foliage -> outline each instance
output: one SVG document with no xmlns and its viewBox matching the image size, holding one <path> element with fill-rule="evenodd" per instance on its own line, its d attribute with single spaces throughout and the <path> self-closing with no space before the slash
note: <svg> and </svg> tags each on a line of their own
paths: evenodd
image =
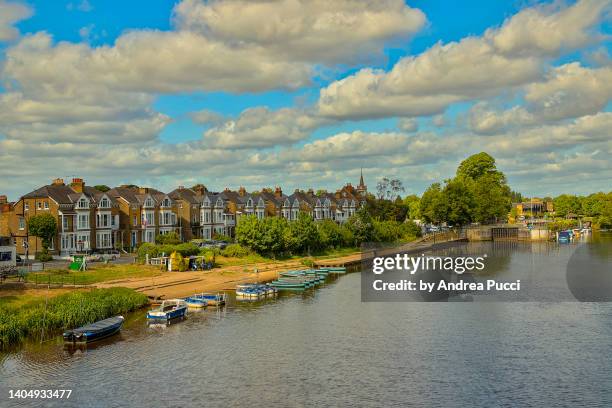
<svg viewBox="0 0 612 408">
<path fill-rule="evenodd" d="M 46 247 L 43 247 L 41 251 L 37 252 L 35 256 L 38 261 L 43 262 L 48 262 L 53 260 L 53 256 L 51 255 Z"/>
<path fill-rule="evenodd" d="M 498 178 L 504 178 L 503 173 L 499 172 L 496 167 L 494 158 L 485 152 L 480 152 L 482 153 L 475 154 L 462 161 L 458 167 L 456 173 L 457 177 L 460 177 L 468 179 L 476 180 L 486 175 L 491 175 Z"/>
<path fill-rule="evenodd" d="M 225 242 L 230 243 L 230 242 L 234 242 L 234 239 L 231 237 L 227 235 L 215 233 L 213 235 L 213 239 L 216 240 Z"/>
<path fill-rule="evenodd" d="M 548 228 L 549 230 L 554 232 L 569 229 L 576 227 L 579 223 L 575 220 L 559 219 L 548 224 Z"/>
<path fill-rule="evenodd" d="M 366 199 L 367 206 L 366 207 L 372 218 L 383 220 L 390 220 L 401 221 L 405 220 L 408 212 L 408 206 L 401 200 L 397 200 L 393 201 L 385 199 L 377 199 L 372 196 L 368 196 Z"/>
<path fill-rule="evenodd" d="M 138 249 L 137 254 L 138 258 L 141 262 L 145 261 L 147 253 L 149 255 L 149 259 L 161 256 L 170 256 L 173 252 L 177 252 L 184 257 L 197 255 L 200 251 L 200 247 L 190 242 L 188 243 L 183 243 L 176 245 L 160 245 L 149 243 L 143 243 Z"/>
<path fill-rule="evenodd" d="M 37 337 L 42 332 L 55 334 L 62 330 L 70 329 L 120 314 L 124 314 L 142 307 L 149 303 L 145 295 L 126 288 L 112 288 L 110 289 L 95 289 L 91 291 L 77 291 L 51 298 L 46 305 L 42 298 L 19 307 L 0 306 L 0 346 L 4 348 L 17 344 L 27 337 Z"/>
<path fill-rule="evenodd" d="M 554 198 L 553 201 L 554 210 L 556 215 L 561 217 L 565 217 L 571 213 L 577 215 L 582 213 L 582 206 L 581 199 L 574 195 L 563 194 Z"/>
<path fill-rule="evenodd" d="M 473 218 L 473 214 L 476 201 L 468 183 L 464 182 L 460 177 L 447 181 L 442 193 L 443 199 L 443 219 L 453 225 L 464 225 L 469 223 Z"/>
<path fill-rule="evenodd" d="M 105 185 L 95 185 L 93 188 L 97 190 L 102 192 L 106 192 L 110 190 L 111 188 L 109 186 Z"/>
<path fill-rule="evenodd" d="M 236 228 L 236 242 L 260 254 L 279 255 L 288 249 L 287 242 L 288 236 L 288 223 L 286 219 L 278 217 L 267 217 L 260 220 L 254 215 L 242 216 Z"/>
<path fill-rule="evenodd" d="M 408 208 L 407 214 L 407 218 L 411 220 L 419 219 L 421 218 L 420 211 L 420 199 L 417 195 L 411 194 L 413 195 L 407 195 L 403 200 L 404 205 Z"/>
<path fill-rule="evenodd" d="M 351 232 L 353 241 L 353 246 L 358 246 L 366 242 L 372 241 L 373 237 L 374 237 L 373 220 L 371 216 L 365 207 L 361 207 L 352 217 L 350 217 L 346 224 L 346 228 Z"/>
<path fill-rule="evenodd" d="M 402 183 L 399 179 L 391 179 L 384 177 L 378 182 L 376 187 L 377 193 L 377 198 L 384 200 L 394 201 L 398 197 L 400 193 L 404 192 L 405 190 Z"/>
<path fill-rule="evenodd" d="M 28 228 L 29 234 L 37 237 L 41 238 L 43 248 L 48 248 L 51 242 L 57 233 L 57 224 L 55 219 L 52 215 L 47 213 L 36 215 L 29 218 L 28 224 Z"/>
<path fill-rule="evenodd" d="M 440 183 L 433 183 L 423 194 L 420 200 L 419 210 L 422 218 L 425 222 L 438 224 L 443 221 L 445 215 L 444 212 L 442 191 Z"/>
<path fill-rule="evenodd" d="M 341 229 L 339 225 L 330 219 L 326 219 L 316 224 L 318 232 L 320 245 L 318 246 L 323 249 L 328 248 L 336 248 L 342 246 L 344 243 L 343 235 Z"/>
<path fill-rule="evenodd" d="M 298 219 L 290 223 L 287 238 L 287 246 L 292 252 L 303 253 L 309 252 L 318 245 L 319 239 L 318 230 L 311 215 L 302 212 L 298 215 Z"/>
<path fill-rule="evenodd" d="M 171 233 L 157 235 L 155 239 L 156 244 L 165 245 L 177 245 L 181 243 L 181 240 L 176 232 L 169 232 Z"/>
<path fill-rule="evenodd" d="M 222 255 L 228 257 L 242 258 L 248 256 L 252 253 L 249 248 L 242 246 L 239 244 L 230 244 L 223 250 L 221 252 Z"/>
</svg>

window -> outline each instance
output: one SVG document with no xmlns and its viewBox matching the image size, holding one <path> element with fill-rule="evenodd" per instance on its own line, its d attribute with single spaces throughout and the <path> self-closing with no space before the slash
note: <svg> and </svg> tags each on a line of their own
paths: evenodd
<svg viewBox="0 0 612 408">
<path fill-rule="evenodd" d="M 88 208 L 88 203 L 86 199 L 84 198 L 82 198 L 78 200 L 77 204 L 77 208 L 85 209 Z"/>
<path fill-rule="evenodd" d="M 24 230 L 25 228 L 25 219 L 22 217 L 20 217 L 19 220 L 19 230 Z"/>
<path fill-rule="evenodd" d="M 138 219 L 137 215 L 134 215 L 133 218 L 133 226 L 137 226 L 138 224 Z"/>
<path fill-rule="evenodd" d="M 7 262 L 12 261 L 12 252 L 8 252 L 8 251 L 6 252 L 0 252 L 0 262 Z"/>
<path fill-rule="evenodd" d="M 47 210 L 49 209 L 49 204 L 46 200 L 44 203 L 44 209 Z"/>
<path fill-rule="evenodd" d="M 110 200 L 108 198 L 104 197 L 100 202 L 100 207 L 103 208 L 109 208 L 110 206 Z"/>
<path fill-rule="evenodd" d="M 162 206 L 165 207 L 170 207 L 170 200 L 167 198 L 166 197 L 163 201 Z"/>
<path fill-rule="evenodd" d="M 96 235 L 96 247 L 99 248 L 108 248 L 112 247 L 111 233 L 109 232 L 98 232 Z"/>
<path fill-rule="evenodd" d="M 37 202 L 37 209 L 40 210 L 42 209 L 42 202 L 38 201 L 40 202 Z"/>
<path fill-rule="evenodd" d="M 154 206 L 153 204 L 153 200 L 151 198 L 147 198 L 145 201 L 145 202 L 144 206 L 149 208 Z"/>
<path fill-rule="evenodd" d="M 89 229 L 89 214 L 80 214 L 78 215 L 77 224 L 77 228 L 80 229 Z"/>
<path fill-rule="evenodd" d="M 65 234 L 67 235 L 62 235 L 61 240 L 61 249 L 63 250 L 67 250 L 74 249 L 75 247 L 75 238 L 74 234 Z"/>
<path fill-rule="evenodd" d="M 62 227 L 63 231 L 65 231 L 69 229 L 69 218 L 65 216 L 62 216 Z"/>
<path fill-rule="evenodd" d="M 97 214 L 96 217 L 96 226 L 99 228 L 107 228 L 111 226 L 111 215 L 106 213 L 101 213 L 103 214 Z"/>
<path fill-rule="evenodd" d="M 24 203 L 24 211 L 29 211 L 29 203 Z"/>
</svg>

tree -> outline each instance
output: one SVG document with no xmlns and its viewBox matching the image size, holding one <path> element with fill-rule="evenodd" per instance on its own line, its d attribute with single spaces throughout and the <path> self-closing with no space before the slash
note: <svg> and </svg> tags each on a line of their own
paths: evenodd
<svg viewBox="0 0 612 408">
<path fill-rule="evenodd" d="M 324 219 L 324 220 L 316 224 L 319 236 L 320 242 L 319 248 L 338 247 L 343 244 L 343 238 L 342 234 L 341 227 L 333 221 L 329 219 Z"/>
<path fill-rule="evenodd" d="M 300 253 L 310 252 L 310 250 L 316 246 L 319 240 L 319 236 L 317 228 L 311 215 L 301 212 L 298 214 L 298 219 L 289 224 L 288 247 L 293 251 Z"/>
<path fill-rule="evenodd" d="M 456 176 L 459 177 L 469 178 L 475 180 L 485 175 L 493 175 L 501 178 L 505 178 L 502 173 L 497 170 L 494 158 L 487 153 L 481 152 L 482 153 L 475 154 L 462 161 L 457 169 Z"/>
<path fill-rule="evenodd" d="M 373 235 L 373 221 L 371 216 L 365 207 L 361 207 L 352 217 L 350 217 L 346 224 L 346 228 L 350 231 L 353 236 L 353 245 L 358 246 L 362 243 L 372 241 Z"/>
<path fill-rule="evenodd" d="M 29 234 L 38 237 L 42 240 L 42 245 L 45 252 L 49 247 L 53 239 L 57 233 L 57 224 L 55 218 L 50 214 L 44 213 L 46 214 L 41 214 L 30 217 L 28 223 L 28 228 Z"/>
<path fill-rule="evenodd" d="M 377 197 L 380 199 L 386 199 L 392 201 L 396 199 L 399 194 L 405 191 L 403 184 L 399 179 L 390 179 L 385 177 L 377 183 Z"/>
<path fill-rule="evenodd" d="M 421 218 L 420 213 L 420 199 L 417 195 L 413 194 L 411 195 L 407 195 L 403 200 L 404 204 L 408 207 L 407 218 L 411 220 L 419 219 Z"/>
<path fill-rule="evenodd" d="M 235 230 L 236 236 L 236 241 L 242 245 L 250 248 L 260 254 L 268 252 L 269 246 L 266 241 L 266 232 L 264 228 L 263 222 L 254 215 L 242 216 Z"/>
<path fill-rule="evenodd" d="M 403 201 L 397 199 L 393 201 L 385 199 L 377 199 L 371 195 L 365 198 L 367 203 L 366 207 L 372 218 L 380 220 L 390 220 L 401 221 L 405 220 L 408 210 L 408 206 L 405 205 Z"/>
<path fill-rule="evenodd" d="M 442 222 L 444 217 L 443 198 L 440 183 L 434 183 L 424 192 L 420 200 L 419 211 L 423 220 L 428 223 L 438 223 Z"/>
<path fill-rule="evenodd" d="M 105 185 L 95 185 L 94 188 L 95 189 L 102 192 L 106 192 L 110 190 L 111 188 L 109 186 Z"/>
<path fill-rule="evenodd" d="M 512 204 L 511 193 L 510 188 L 504 183 L 505 177 L 501 180 L 497 175 L 488 173 L 475 180 L 470 179 L 466 181 L 468 187 L 471 191 L 474 198 L 473 220 L 480 223 L 484 223 L 497 222 L 498 219 L 506 219 L 511 208 Z"/>
<path fill-rule="evenodd" d="M 554 198 L 553 201 L 554 209 L 557 216 L 564 217 L 571 213 L 576 214 L 581 213 L 582 208 L 582 204 L 580 198 L 574 195 L 563 194 L 559 196 Z"/>
<path fill-rule="evenodd" d="M 443 219 L 455 225 L 464 225 L 470 223 L 473 219 L 473 214 L 475 206 L 475 201 L 473 193 L 467 183 L 461 177 L 457 177 L 451 180 L 447 180 L 446 184 L 442 192 L 443 212 Z"/>
</svg>

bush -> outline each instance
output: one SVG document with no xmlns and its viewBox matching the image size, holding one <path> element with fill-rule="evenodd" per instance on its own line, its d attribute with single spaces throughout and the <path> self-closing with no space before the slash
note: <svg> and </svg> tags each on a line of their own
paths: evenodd
<svg viewBox="0 0 612 408">
<path fill-rule="evenodd" d="M 161 256 L 170 256 L 174 252 L 178 252 L 181 256 L 186 257 L 196 255 L 201 251 L 198 246 L 192 243 L 184 243 L 177 245 L 158 245 L 150 243 L 142 243 L 137 252 L 139 261 L 143 262 L 146 258 L 147 253 L 150 259 Z"/>
<path fill-rule="evenodd" d="M 48 262 L 53 260 L 53 258 L 51 254 L 49 253 L 48 249 L 43 247 L 41 251 L 35 254 L 37 255 L 35 257 L 38 261 L 43 262 Z"/>
<path fill-rule="evenodd" d="M 149 257 L 149 260 L 151 258 L 158 257 L 160 253 L 159 251 L 159 247 L 157 245 L 150 243 L 142 243 L 139 247 L 137 253 L 138 258 L 141 262 L 145 260 L 146 258 L 147 253 Z"/>
<path fill-rule="evenodd" d="M 232 237 L 222 234 L 218 234 L 216 233 L 212 235 L 214 240 L 227 242 L 229 243 L 234 242 L 234 239 Z"/>
<path fill-rule="evenodd" d="M 156 244 L 165 245 L 177 245 L 181 243 L 181 241 L 177 233 L 173 232 L 170 232 L 170 233 L 158 235 L 155 240 Z"/>
<path fill-rule="evenodd" d="M 222 255 L 228 257 L 242 258 L 250 255 L 251 254 L 251 250 L 249 248 L 241 246 L 240 244 L 230 244 L 223 250 L 221 252 Z"/>
</svg>

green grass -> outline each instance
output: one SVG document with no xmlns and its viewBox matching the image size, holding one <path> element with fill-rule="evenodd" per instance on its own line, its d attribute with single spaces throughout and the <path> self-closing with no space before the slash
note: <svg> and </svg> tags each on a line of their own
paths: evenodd
<svg viewBox="0 0 612 408">
<path fill-rule="evenodd" d="M 126 313 L 140 308 L 148 304 L 148 299 L 145 295 L 126 288 L 112 288 L 110 289 L 96 289 L 89 291 L 76 291 L 50 298 L 46 304 L 44 297 L 32 297 L 24 301 L 16 296 L 7 296 L 0 299 L 0 348 L 5 348 L 18 344 L 27 338 L 37 338 L 43 331 L 48 334 L 55 334 L 63 330 L 70 329 L 116 315 Z"/>
<path fill-rule="evenodd" d="M 109 264 L 105 265 L 94 266 L 85 271 L 72 271 L 65 269 L 47 270 L 49 271 L 31 273 L 27 274 L 25 278 L 26 282 L 33 283 L 35 282 L 45 284 L 49 283 L 57 285 L 85 285 L 114 280 L 133 278 L 160 276 L 162 272 L 159 267 L 133 264 L 117 265 Z"/>
</svg>

